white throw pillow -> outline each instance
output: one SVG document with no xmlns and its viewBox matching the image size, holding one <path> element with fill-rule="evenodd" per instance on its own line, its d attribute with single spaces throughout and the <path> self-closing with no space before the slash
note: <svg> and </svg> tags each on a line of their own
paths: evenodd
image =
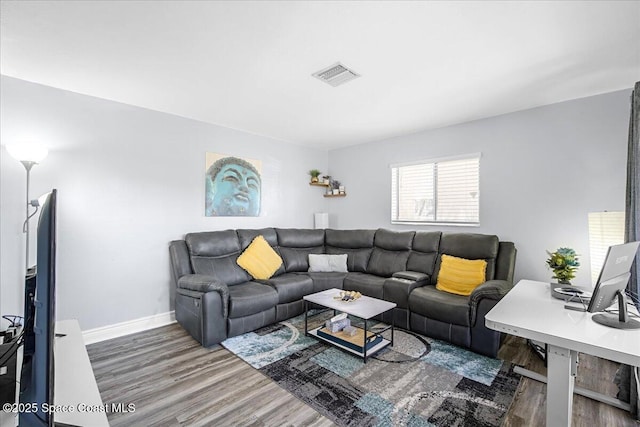
<svg viewBox="0 0 640 427">
<path fill-rule="evenodd" d="M 309 254 L 309 272 L 347 272 L 347 254 L 331 255 Z"/>
</svg>

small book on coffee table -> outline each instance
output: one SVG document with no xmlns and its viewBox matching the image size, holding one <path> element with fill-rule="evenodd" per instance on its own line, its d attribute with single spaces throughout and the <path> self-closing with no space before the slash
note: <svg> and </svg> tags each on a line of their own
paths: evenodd
<svg viewBox="0 0 640 427">
<path fill-rule="evenodd" d="M 356 328 L 356 334 L 352 336 L 343 331 L 333 333 L 325 327 L 318 329 L 317 335 L 351 349 L 359 352 L 363 352 L 364 330 L 360 328 Z M 368 351 L 383 340 L 382 336 L 367 331 L 367 343 L 366 347 Z"/>
</svg>

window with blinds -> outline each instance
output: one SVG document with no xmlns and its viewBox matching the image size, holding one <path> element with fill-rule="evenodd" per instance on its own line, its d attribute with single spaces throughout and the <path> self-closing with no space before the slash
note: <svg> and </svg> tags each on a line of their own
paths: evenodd
<svg viewBox="0 0 640 427">
<path fill-rule="evenodd" d="M 479 176 L 480 154 L 474 154 L 468 156 L 446 159 L 427 160 L 419 162 L 391 165 L 392 185 L 391 217 L 392 223 L 441 223 L 467 225 L 479 225 Z"/>
</svg>

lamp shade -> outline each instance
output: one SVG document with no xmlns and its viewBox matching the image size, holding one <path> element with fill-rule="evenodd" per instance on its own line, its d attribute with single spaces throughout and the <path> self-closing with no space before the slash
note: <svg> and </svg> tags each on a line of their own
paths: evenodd
<svg viewBox="0 0 640 427">
<path fill-rule="evenodd" d="M 593 283 L 597 281 L 599 274 L 604 262 L 609 246 L 624 243 L 624 236 L 625 216 L 624 212 L 618 211 L 606 211 L 602 212 L 588 213 L 589 237 L 591 268 L 591 275 Z"/>
<path fill-rule="evenodd" d="M 48 152 L 47 148 L 37 143 L 23 142 L 24 143 L 7 144 L 6 147 L 8 153 L 14 158 L 20 161 L 39 163 L 47 156 Z"/>
</svg>

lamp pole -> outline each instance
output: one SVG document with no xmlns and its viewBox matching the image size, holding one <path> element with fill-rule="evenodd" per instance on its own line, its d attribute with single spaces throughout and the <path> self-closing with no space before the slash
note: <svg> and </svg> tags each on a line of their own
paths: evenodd
<svg viewBox="0 0 640 427">
<path fill-rule="evenodd" d="M 23 226 L 23 231 L 26 235 L 25 266 L 25 275 L 29 267 L 29 243 L 30 238 L 29 221 L 38 211 L 39 204 L 37 200 L 29 201 L 30 179 L 30 169 L 44 159 L 48 155 L 48 150 L 44 147 L 36 143 L 30 142 L 21 142 L 23 143 L 7 144 L 5 147 L 8 153 L 14 158 L 22 163 L 25 168 L 27 173 L 26 188 L 26 217 Z M 35 207 L 35 211 L 29 214 L 29 206 Z"/>
<path fill-rule="evenodd" d="M 30 216 L 29 213 L 30 201 L 29 197 L 30 181 L 30 171 L 32 167 L 37 163 L 33 161 L 22 160 L 21 162 L 24 166 L 26 170 L 27 175 L 26 182 L 26 213 L 25 220 L 23 228 L 23 232 L 26 233 L 26 242 L 25 265 L 25 274 L 28 270 L 29 266 L 29 251 L 30 235 L 29 220 Z"/>
</svg>

